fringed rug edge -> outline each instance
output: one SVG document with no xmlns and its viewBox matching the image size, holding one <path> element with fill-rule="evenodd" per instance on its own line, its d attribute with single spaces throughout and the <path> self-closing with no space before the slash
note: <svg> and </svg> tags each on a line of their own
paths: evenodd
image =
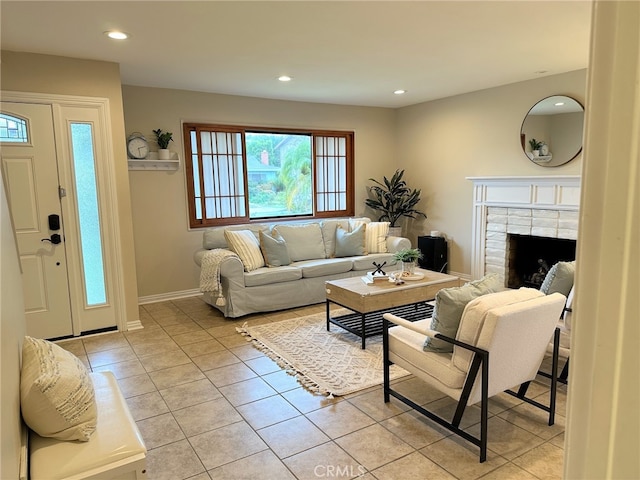
<svg viewBox="0 0 640 480">
<path fill-rule="evenodd" d="M 329 388 L 324 387 L 310 378 L 304 373 L 298 370 L 279 354 L 259 340 L 253 337 L 248 330 L 249 326 L 246 322 L 240 327 L 236 327 L 236 331 L 247 338 L 247 341 L 252 343 L 253 347 L 264 353 L 288 374 L 295 377 L 300 384 L 306 389 L 312 393 L 327 396 L 327 398 L 334 398 L 334 395 Z M 346 395 L 344 393 L 339 395 Z"/>
</svg>

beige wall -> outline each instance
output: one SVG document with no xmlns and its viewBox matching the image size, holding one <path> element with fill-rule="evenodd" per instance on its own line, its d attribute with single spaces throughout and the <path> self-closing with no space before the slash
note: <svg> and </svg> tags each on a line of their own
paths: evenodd
<svg viewBox="0 0 640 480">
<path fill-rule="evenodd" d="M 130 178 L 139 296 L 145 297 L 197 289 L 199 271 L 192 259 L 193 252 L 200 246 L 202 233 L 188 228 L 181 122 L 192 121 L 267 126 L 351 129 L 356 131 L 356 214 L 375 215 L 363 205 L 369 178 L 392 174 L 396 168 L 405 168 L 409 186 L 422 189 L 423 199 L 419 206 L 429 215 L 427 220 L 407 221 L 404 232 L 415 242 L 417 236 L 436 229 L 444 232 L 450 241 L 450 271 L 469 276 L 471 251 L 472 184 L 464 177 L 494 175 L 553 175 L 580 174 L 582 156 L 563 166 L 546 169 L 529 161 L 521 150 L 519 133 L 523 120 L 531 106 L 544 97 L 556 94 L 570 95 L 584 104 L 586 69 L 574 72 L 485 90 L 395 110 L 293 102 L 142 87 L 123 86 L 126 133 L 140 131 L 153 141 L 152 129 L 160 128 L 175 133 L 171 149 L 181 154 L 181 165 L 178 171 L 130 171 Z"/>
<path fill-rule="evenodd" d="M 26 328 L 22 287 L 20 280 L 21 274 L 13 229 L 11 224 L 7 198 L 5 194 L 4 183 L 0 179 L 0 329 L 1 353 L 0 364 L 1 368 L 0 399 L 0 431 L 2 435 L 0 439 L 0 479 L 17 479 L 20 463 L 20 435 L 21 431 L 20 410 L 20 379 L 21 347 Z"/>
<path fill-rule="evenodd" d="M 123 94 L 126 132 L 140 131 L 150 140 L 152 150 L 157 149 L 152 131 L 159 128 L 174 133 L 170 149 L 180 154 L 181 164 L 177 171 L 130 171 L 130 180 L 139 295 L 143 297 L 195 289 L 198 285 L 199 269 L 193 261 L 193 254 L 202 244 L 202 230 L 189 231 L 181 122 L 204 122 L 261 126 L 351 130 L 355 131 L 356 173 L 356 214 L 366 213 L 364 203 L 368 178 L 393 173 L 398 158 L 394 141 L 395 112 L 391 109 L 355 107 L 273 100 L 144 87 L 123 86 Z"/>
<path fill-rule="evenodd" d="M 0 81 L 0 87 L 6 91 L 32 92 L 76 96 L 99 97 L 109 99 L 116 181 L 117 206 L 120 224 L 120 240 L 122 252 L 121 267 L 123 271 L 127 321 L 138 320 L 136 273 L 134 266 L 134 251 L 128 174 L 126 157 L 121 85 L 120 80 L 119 65 L 115 63 L 75 59 L 64 57 L 3 51 L 1 55 L 2 65 Z"/>
<path fill-rule="evenodd" d="M 529 109 L 542 98 L 552 95 L 569 95 L 584 104 L 586 77 L 586 69 L 498 87 L 398 109 L 395 140 L 400 154 L 398 167 L 405 169 L 414 187 L 422 188 L 423 200 L 422 205 L 428 217 L 426 223 L 412 226 L 409 233 L 411 237 L 434 230 L 442 231 L 449 239 L 450 271 L 469 275 L 471 268 L 472 182 L 464 178 L 470 176 L 569 175 L 581 174 L 582 155 L 563 166 L 548 168 L 533 164 L 523 153 L 520 144 L 520 128 Z"/>
<path fill-rule="evenodd" d="M 551 119 L 551 132 L 553 132 L 549 144 L 555 160 L 555 158 L 564 159 L 570 158 L 583 146 L 583 114 L 576 112 L 557 115 L 553 115 Z"/>
</svg>

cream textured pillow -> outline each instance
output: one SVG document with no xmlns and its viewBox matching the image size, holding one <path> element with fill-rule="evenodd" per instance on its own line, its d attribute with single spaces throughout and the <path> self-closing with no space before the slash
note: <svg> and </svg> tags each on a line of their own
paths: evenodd
<svg viewBox="0 0 640 480">
<path fill-rule="evenodd" d="M 477 345 L 482 330 L 486 319 L 490 311 L 496 308 L 522 302 L 545 296 L 540 291 L 532 288 L 522 287 L 518 289 L 510 289 L 484 295 L 471 300 L 465 307 L 455 338 L 459 341 L 473 345 Z M 469 369 L 473 356 L 473 352 L 458 346 L 454 346 L 451 361 L 458 369 L 465 371 Z"/>
<path fill-rule="evenodd" d="M 388 252 L 386 239 L 389 231 L 390 222 L 371 222 L 366 225 L 366 248 L 369 253 L 386 253 Z"/>
<path fill-rule="evenodd" d="M 364 221 L 350 219 L 349 223 L 352 231 L 354 231 L 359 225 L 366 225 L 366 233 L 365 246 L 368 253 L 388 253 L 386 238 L 387 238 L 390 226 L 390 222 L 362 222 Z"/>
<path fill-rule="evenodd" d="M 261 251 L 259 242 L 254 233 L 250 230 L 239 230 L 235 231 L 229 230 L 224 231 L 225 238 L 231 250 L 237 254 L 243 263 L 245 271 L 250 272 L 266 265 Z"/>
<path fill-rule="evenodd" d="M 93 385 L 86 368 L 77 357 L 51 342 L 26 336 L 23 342 L 21 380 L 21 408 L 24 421 L 34 431 L 44 437 L 51 437 L 61 440 L 73 440 L 88 441 L 91 435 L 95 431 L 97 422 L 97 410 Z"/>
</svg>

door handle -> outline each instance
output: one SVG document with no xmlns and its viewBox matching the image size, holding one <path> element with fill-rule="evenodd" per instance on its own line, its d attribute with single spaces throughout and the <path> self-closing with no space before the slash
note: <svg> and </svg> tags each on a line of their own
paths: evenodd
<svg viewBox="0 0 640 480">
<path fill-rule="evenodd" d="M 45 242 L 49 242 L 55 245 L 60 244 L 62 241 L 61 235 L 59 234 L 52 234 L 50 238 L 44 238 L 40 241 Z"/>
</svg>

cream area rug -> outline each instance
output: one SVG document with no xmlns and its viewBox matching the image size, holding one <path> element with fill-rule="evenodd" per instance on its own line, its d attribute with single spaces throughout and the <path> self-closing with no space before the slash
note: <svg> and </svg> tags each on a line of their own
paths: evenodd
<svg viewBox="0 0 640 480">
<path fill-rule="evenodd" d="M 237 328 L 238 332 L 246 336 L 252 344 L 275 361 L 290 374 L 295 376 L 304 387 L 312 391 L 331 396 L 340 396 L 383 383 L 383 365 L 382 336 L 367 337 L 365 350 L 361 349 L 361 339 L 332 323 L 329 333 L 326 329 L 326 316 L 323 312 L 307 316 L 266 324 L 253 326 L 246 324 Z M 391 380 L 410 374 L 397 366 L 392 364 L 390 372 Z"/>
</svg>

